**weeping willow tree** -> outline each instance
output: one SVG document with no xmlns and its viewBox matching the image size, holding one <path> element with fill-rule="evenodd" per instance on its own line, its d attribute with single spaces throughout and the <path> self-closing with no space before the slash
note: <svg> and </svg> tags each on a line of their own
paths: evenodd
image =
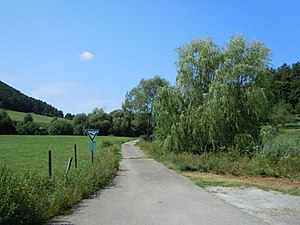
<svg viewBox="0 0 300 225">
<path fill-rule="evenodd" d="M 268 68 L 270 51 L 262 42 L 257 40 L 249 42 L 242 35 L 232 36 L 225 46 L 219 46 L 210 38 L 196 40 L 177 49 L 179 55 L 177 63 L 178 72 L 176 86 L 164 88 L 159 92 L 155 106 L 156 125 L 156 136 L 163 141 L 166 148 L 175 151 L 190 151 L 198 153 L 209 151 L 217 151 L 231 147 L 236 147 L 243 151 L 252 151 L 254 146 L 258 143 L 260 127 L 266 119 L 268 105 L 264 90 L 256 84 L 257 77 Z"/>
</svg>

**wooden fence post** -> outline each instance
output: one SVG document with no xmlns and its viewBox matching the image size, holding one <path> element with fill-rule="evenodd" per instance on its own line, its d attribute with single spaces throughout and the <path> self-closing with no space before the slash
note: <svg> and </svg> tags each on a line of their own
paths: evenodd
<svg viewBox="0 0 300 225">
<path fill-rule="evenodd" d="M 77 148 L 75 143 L 74 145 L 74 159 L 75 169 L 77 169 Z"/>
<path fill-rule="evenodd" d="M 49 169 L 49 176 L 51 179 L 52 175 L 52 161 L 51 150 L 48 151 L 48 155 Z"/>
</svg>

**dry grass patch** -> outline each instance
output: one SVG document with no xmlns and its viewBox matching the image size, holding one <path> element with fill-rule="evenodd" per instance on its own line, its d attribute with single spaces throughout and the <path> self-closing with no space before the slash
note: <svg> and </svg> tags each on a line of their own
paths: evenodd
<svg viewBox="0 0 300 225">
<path fill-rule="evenodd" d="M 260 188 L 266 190 L 274 190 L 293 195 L 300 195 L 300 180 L 295 180 L 284 178 L 265 177 L 261 176 L 238 176 L 222 175 L 210 173 L 194 172 L 182 172 L 183 175 L 189 178 L 194 181 L 197 185 L 201 187 L 214 186 L 251 186 Z"/>
</svg>

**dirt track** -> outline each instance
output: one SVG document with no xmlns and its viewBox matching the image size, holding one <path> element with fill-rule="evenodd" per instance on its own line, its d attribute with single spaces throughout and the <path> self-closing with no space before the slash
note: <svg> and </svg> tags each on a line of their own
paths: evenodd
<svg viewBox="0 0 300 225">
<path fill-rule="evenodd" d="M 212 193 L 229 203 L 256 217 L 260 218 L 264 221 L 271 224 L 277 225 L 282 224 L 300 225 L 300 196 L 292 196 L 283 194 L 278 192 L 270 191 L 265 191 L 260 189 L 254 188 L 230 187 L 208 187 L 207 190 Z"/>
</svg>

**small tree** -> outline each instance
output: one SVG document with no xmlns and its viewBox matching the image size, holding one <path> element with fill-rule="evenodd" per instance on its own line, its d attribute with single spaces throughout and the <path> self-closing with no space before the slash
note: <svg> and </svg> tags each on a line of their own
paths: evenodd
<svg viewBox="0 0 300 225">
<path fill-rule="evenodd" d="M 50 126 L 49 127 L 49 134 L 54 135 L 73 135 L 74 131 L 73 126 L 71 122 L 66 120 L 59 120 L 56 118 L 54 119 L 53 119 Z"/>
<path fill-rule="evenodd" d="M 86 114 L 84 113 L 80 113 L 82 114 L 78 114 L 73 118 L 74 134 L 77 135 L 83 135 L 85 134 L 84 131 L 88 126 L 88 118 Z"/>
<path fill-rule="evenodd" d="M 104 109 L 100 108 L 97 108 L 93 110 L 93 112 L 88 115 L 88 124 L 89 128 L 95 129 L 99 129 L 99 135 L 108 135 L 111 128 L 111 122 L 109 114 L 105 113 Z"/>
<path fill-rule="evenodd" d="M 0 134 L 14 134 L 16 132 L 14 124 L 15 124 L 13 120 L 9 117 L 8 113 L 4 110 L 0 109 Z"/>
<path fill-rule="evenodd" d="M 33 118 L 31 114 L 32 113 L 27 113 L 24 117 L 23 122 L 26 123 L 32 123 L 33 122 Z"/>
<path fill-rule="evenodd" d="M 287 104 L 282 101 L 281 101 L 273 107 L 273 111 L 272 118 L 275 124 L 281 124 L 282 127 L 284 127 L 286 123 L 296 122 L 295 121 L 295 119 L 290 112 L 291 110 L 292 112 L 292 106 L 289 104 Z"/>
</svg>

